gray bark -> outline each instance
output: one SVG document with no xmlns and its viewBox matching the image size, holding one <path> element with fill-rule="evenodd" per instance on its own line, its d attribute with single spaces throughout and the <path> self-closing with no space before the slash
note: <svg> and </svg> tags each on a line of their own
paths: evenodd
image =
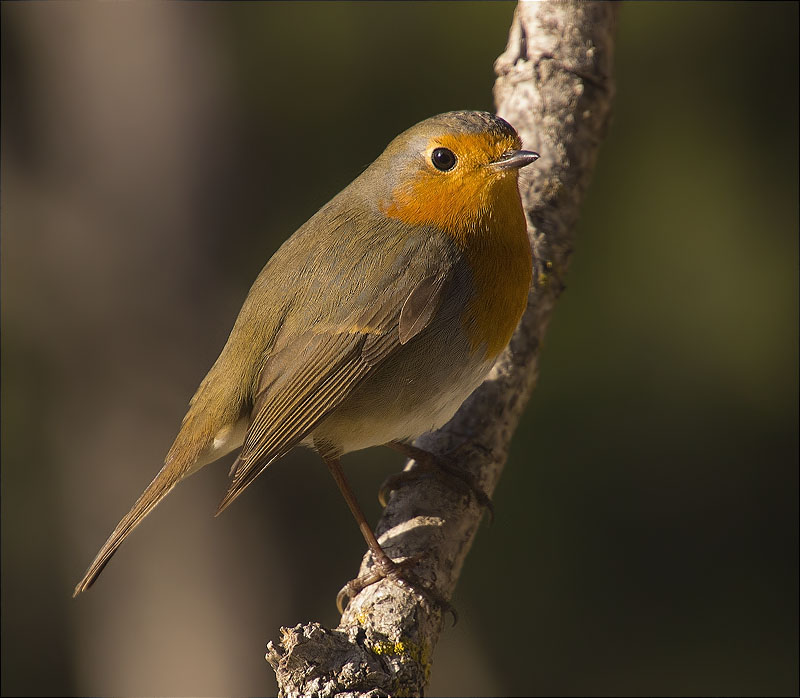
<svg viewBox="0 0 800 698">
<path fill-rule="evenodd" d="M 526 147 L 542 154 L 538 163 L 522 171 L 520 188 L 534 254 L 534 275 L 526 312 L 510 344 L 488 378 L 444 428 L 419 439 L 416 444 L 429 451 L 455 457 L 489 495 L 494 491 L 507 456 L 510 441 L 537 378 L 539 349 L 567 269 L 579 211 L 609 119 L 613 92 L 612 66 L 617 4 L 574 2 L 520 3 L 516 10 L 506 51 L 497 59 L 494 93 L 498 113 L 516 127 Z M 327 630 L 315 622 L 282 629 L 281 642 L 268 644 L 267 659 L 275 671 L 282 696 L 354 696 L 421 695 L 429 679 L 433 650 L 444 625 L 443 610 L 406 588 L 385 580 L 364 589 L 350 602 L 337 629 Z M 394 491 L 376 530 L 380 543 L 393 559 L 423 554 L 413 568 L 414 575 L 445 598 L 450 598 L 484 512 L 471 496 L 428 477 Z M 369 567 L 369 554 L 362 561 L 361 573 Z"/>
</svg>

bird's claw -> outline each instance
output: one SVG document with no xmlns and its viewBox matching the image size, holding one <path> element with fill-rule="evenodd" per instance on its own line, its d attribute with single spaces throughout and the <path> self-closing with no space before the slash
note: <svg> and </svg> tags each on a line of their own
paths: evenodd
<svg viewBox="0 0 800 698">
<path fill-rule="evenodd" d="M 419 453 L 406 453 L 409 458 L 413 458 L 416 464 L 415 468 L 391 475 L 385 479 L 379 490 L 378 497 L 380 504 L 385 507 L 391 492 L 405 485 L 419 480 L 432 474 L 442 475 L 452 487 L 463 493 L 473 495 L 479 505 L 487 510 L 490 524 L 494 522 L 495 515 L 492 501 L 479 484 L 473 474 L 456 463 L 450 454 L 440 455 L 429 453 L 415 448 Z"/>
<path fill-rule="evenodd" d="M 365 588 L 383 579 L 388 580 L 400 587 L 409 590 L 422 601 L 431 605 L 439 607 L 443 614 L 450 613 L 453 618 L 453 626 L 457 623 L 458 615 L 453 605 L 434 589 L 428 588 L 414 575 L 409 572 L 408 568 L 413 567 L 423 558 L 425 554 L 418 554 L 397 562 L 387 558 L 383 561 L 376 561 L 373 567 L 368 573 L 350 581 L 338 592 L 336 599 L 337 609 L 341 615 L 351 600 Z"/>
</svg>

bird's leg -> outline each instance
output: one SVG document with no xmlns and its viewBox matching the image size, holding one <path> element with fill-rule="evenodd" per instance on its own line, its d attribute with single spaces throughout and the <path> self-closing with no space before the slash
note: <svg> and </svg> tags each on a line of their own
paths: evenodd
<svg viewBox="0 0 800 698">
<path fill-rule="evenodd" d="M 393 561 L 380 546 L 359 505 L 344 475 L 338 458 L 322 456 L 348 505 L 371 552 L 374 562 L 374 566 L 371 572 L 348 582 L 337 595 L 337 608 L 342 614 L 346 603 L 364 588 L 383 579 L 388 579 L 399 586 L 410 588 L 427 602 L 437 604 L 444 610 L 453 613 L 455 623 L 456 614 L 451 605 L 436 592 L 425 588 L 407 569 L 418 562 L 421 555 L 413 556 L 399 562 Z"/>
<path fill-rule="evenodd" d="M 490 517 L 490 522 L 494 521 L 494 510 L 491 500 L 470 472 L 458 465 L 456 461 L 447 454 L 443 455 L 434 454 L 408 443 L 394 441 L 384 444 L 390 448 L 399 452 L 416 462 L 417 468 L 404 471 L 391 476 L 385 480 L 379 491 L 379 499 L 382 505 L 386 505 L 390 493 L 404 484 L 414 481 L 432 473 L 443 475 L 447 478 L 449 483 L 461 491 L 472 494 L 480 505 L 486 508 Z"/>
</svg>

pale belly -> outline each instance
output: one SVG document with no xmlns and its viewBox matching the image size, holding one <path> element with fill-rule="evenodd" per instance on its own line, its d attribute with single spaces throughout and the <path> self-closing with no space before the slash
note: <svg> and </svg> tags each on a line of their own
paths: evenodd
<svg viewBox="0 0 800 698">
<path fill-rule="evenodd" d="M 453 313 L 435 323 L 406 345 L 399 347 L 314 429 L 306 443 L 329 447 L 332 452 L 341 454 L 397 440 L 412 438 L 442 426 L 452 417 L 463 402 L 482 382 L 494 364 L 494 358 L 487 358 L 482 348 L 472 349 L 461 331 L 459 317 Z"/>
<path fill-rule="evenodd" d="M 346 453 L 398 440 L 410 439 L 440 427 L 449 421 L 468 396 L 479 386 L 491 369 L 494 361 L 480 361 L 453 371 L 446 381 L 441 374 L 432 379 L 431 375 L 424 375 L 415 380 L 390 382 L 388 391 L 379 376 L 372 386 L 368 383 L 354 393 L 352 400 L 346 400 L 327 417 L 309 436 L 303 444 L 312 447 L 314 440 L 332 445 L 339 454 Z"/>
</svg>

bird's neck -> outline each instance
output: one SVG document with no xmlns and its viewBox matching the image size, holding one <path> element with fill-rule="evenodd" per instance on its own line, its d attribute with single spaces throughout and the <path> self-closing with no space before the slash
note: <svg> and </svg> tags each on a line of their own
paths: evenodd
<svg viewBox="0 0 800 698">
<path fill-rule="evenodd" d="M 455 240 L 463 250 L 473 275 L 475 292 L 462 319 L 474 351 L 484 350 L 487 360 L 492 360 L 506 347 L 526 307 L 532 272 L 532 257 L 526 222 L 517 187 L 516 178 L 509 178 L 498 185 L 499 191 L 495 191 L 494 206 L 482 208 L 469 228 L 460 230 Z"/>
<path fill-rule="evenodd" d="M 475 290 L 464 315 L 465 328 L 473 350 L 485 352 L 487 360 L 493 359 L 505 348 L 526 306 L 532 271 L 532 258 L 525 217 L 520 198 L 516 176 L 510 173 L 493 181 L 471 177 L 461 178 L 456 185 L 449 187 L 444 198 L 427 196 L 424 187 L 399 188 L 393 192 L 391 200 L 381 207 L 383 214 L 412 225 L 429 225 L 448 234 L 464 255 L 472 272 Z"/>
</svg>

